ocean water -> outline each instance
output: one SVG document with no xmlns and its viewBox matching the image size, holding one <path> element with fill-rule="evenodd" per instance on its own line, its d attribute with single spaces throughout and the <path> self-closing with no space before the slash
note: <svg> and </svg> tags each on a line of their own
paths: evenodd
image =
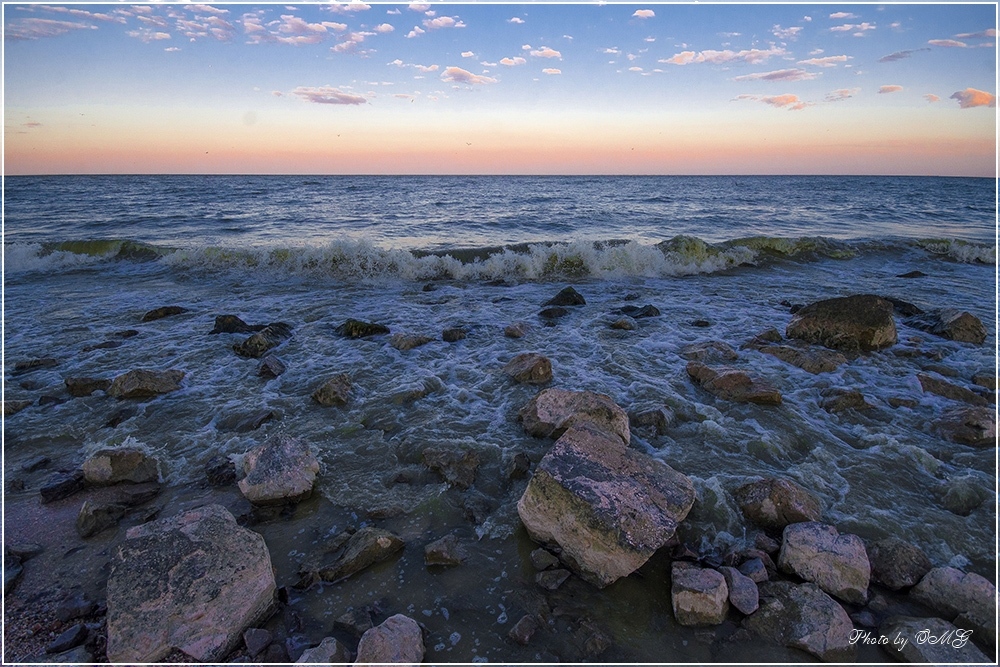
<svg viewBox="0 0 1000 667">
<path fill-rule="evenodd" d="M 307 441 L 323 465 L 315 496 L 291 514 L 253 523 L 268 542 L 281 586 L 295 583 L 297 566 L 325 536 L 368 522 L 395 531 L 408 541 L 402 556 L 339 584 L 294 593 L 289 604 L 303 620 L 299 632 L 318 642 L 348 607 L 370 605 L 411 615 L 428 627 L 428 662 L 589 660 L 575 634 L 594 624 L 613 640 L 599 660 L 612 662 L 801 661 L 806 655 L 753 642 L 733 648 L 724 635 L 678 627 L 672 618 L 664 558 L 655 559 L 643 571 L 600 592 L 574 578 L 553 594 L 536 587 L 515 505 L 526 481 L 506 479 L 505 469 L 518 451 L 537 464 L 552 443 L 526 436 L 515 416 L 538 388 L 513 384 L 500 371 L 513 355 L 532 350 L 552 359 L 555 387 L 605 392 L 629 412 L 668 406 L 677 418 L 663 433 L 634 428 L 633 445 L 693 479 L 699 500 L 678 535 L 705 552 L 738 549 L 754 540 L 731 496 L 737 485 L 764 476 L 790 477 L 822 499 L 825 521 L 870 540 L 895 535 L 922 547 L 936 565 L 955 565 L 995 578 L 995 452 L 949 443 L 933 426 L 957 402 L 920 391 L 921 371 L 967 387 L 976 372 L 996 370 L 996 182 L 991 179 L 866 177 L 480 177 L 102 176 L 6 178 L 4 195 L 4 318 L 5 400 L 30 399 L 36 404 L 4 420 L 5 477 L 25 479 L 25 491 L 7 493 L 7 518 L 36 508 L 41 473 L 24 474 L 22 464 L 44 454 L 58 467 L 74 467 L 95 449 L 122 443 L 145 447 L 164 463 L 163 514 L 211 500 L 244 512 L 236 491 L 209 488 L 203 466 L 216 454 L 234 458 L 276 432 Z M 956 343 L 899 324 L 899 344 L 816 376 L 740 345 L 770 326 L 782 332 L 792 316 L 788 306 L 857 292 L 896 297 L 925 308 L 956 307 L 980 317 L 990 333 L 984 345 Z M 779 408 L 728 403 L 690 383 L 682 347 L 712 339 L 739 349 L 738 366 L 774 384 L 785 397 Z M 62 380 L 76 376 L 112 377 L 133 368 L 181 369 L 184 389 L 140 404 L 120 403 L 102 393 L 39 406 L 41 396 L 67 397 Z M 237 314 L 249 323 L 288 322 L 294 336 L 275 351 L 289 370 L 270 382 L 257 377 L 257 363 L 231 351 L 246 335 L 208 335 L 219 314 Z M 423 449 L 442 446 L 472 448 L 482 461 L 471 490 L 451 489 L 420 464 Z M 397 332 L 429 335 L 435 341 L 404 353 L 390 346 L 386 337 L 346 341 L 333 332 L 348 317 L 377 322 Z M 470 552 L 467 564 L 444 571 L 423 566 L 423 545 L 450 532 L 458 535 Z M 309 394 L 338 372 L 352 377 L 352 400 L 342 408 L 320 408 Z M 833 387 L 861 390 L 873 409 L 832 414 L 820 407 L 821 391 Z M 569 284 L 588 300 L 550 327 L 538 317 L 543 303 Z M 543 608 L 550 623 L 524 648 L 505 638 L 519 616 Z M 609 328 L 622 306 L 649 304 L 661 311 L 629 332 Z M 121 528 L 87 539 L 82 555 L 99 564 L 131 518 Z M 947 510 L 944 496 L 956 485 L 983 501 L 965 516 Z M 253 432 L 233 432 L 230 421 L 266 409 L 275 417 Z M 142 313 L 162 305 L 182 305 L 186 313 L 142 324 Z M 15 362 L 49 357 L 59 364 L 15 377 Z M 515 321 L 530 324 L 524 339 L 506 338 L 502 329 Z M 126 404 L 135 412 L 114 428 L 103 425 Z M 444 343 L 443 329 L 465 327 L 465 340 Z M 911 407 L 891 407 L 889 398 L 911 399 Z M 101 576 L 88 584 L 100 596 Z"/>
</svg>

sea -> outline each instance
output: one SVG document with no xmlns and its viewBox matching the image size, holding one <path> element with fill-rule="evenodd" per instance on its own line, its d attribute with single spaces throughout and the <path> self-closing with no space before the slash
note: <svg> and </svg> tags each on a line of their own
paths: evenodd
<svg viewBox="0 0 1000 667">
<path fill-rule="evenodd" d="M 555 592 L 539 588 L 529 556 L 534 548 L 515 511 L 528 480 L 510 475 L 516 454 L 524 453 L 534 468 L 552 443 L 524 433 L 516 414 L 541 388 L 512 382 L 501 370 L 517 353 L 536 352 L 552 360 L 554 387 L 603 393 L 631 413 L 666 408 L 667 424 L 633 428 L 631 446 L 691 477 L 698 497 L 677 537 L 700 554 L 719 556 L 753 546 L 758 530 L 746 522 L 732 497 L 735 487 L 766 476 L 789 478 L 820 498 L 824 521 L 869 541 L 896 536 L 922 548 L 932 561 L 996 578 L 996 451 L 946 441 L 935 424 L 960 403 L 920 390 L 919 372 L 994 396 L 971 381 L 974 374 L 996 375 L 997 182 L 988 178 L 781 176 L 141 176 L 7 177 L 4 181 L 3 291 L 4 399 L 33 402 L 4 420 L 5 539 L 24 538 L 21 516 L 47 522 L 37 489 L 53 470 L 75 468 L 92 452 L 111 446 L 141 447 L 159 459 L 165 490 L 154 503 L 161 517 L 207 502 L 220 502 L 266 539 L 280 586 L 287 587 L 286 612 L 268 621 L 275 634 L 317 644 L 348 609 L 369 609 L 377 619 L 403 612 L 425 625 L 428 662 L 800 662 L 809 656 L 737 633 L 738 614 L 718 628 L 682 628 L 671 616 L 668 548 L 633 575 L 600 590 L 573 576 Z M 796 305 L 853 294 L 877 294 L 926 309 L 957 308 L 981 318 L 989 333 L 984 345 L 951 341 L 910 327 L 897 315 L 898 344 L 854 359 L 832 372 L 813 374 L 741 345 L 771 327 L 783 334 Z M 312 498 L 278 514 L 256 515 L 233 486 L 212 487 L 205 467 L 221 456 L 237 463 L 248 449 L 278 433 L 306 442 L 323 466 Z M 406 540 L 401 555 L 340 583 L 294 589 L 299 566 L 332 535 L 366 525 L 384 527 Z M 706 340 L 726 343 L 739 354 L 730 364 L 778 387 L 784 401 L 777 407 L 725 402 L 691 383 L 682 349 Z M 127 527 L 150 517 L 134 511 L 117 527 L 90 538 L 60 537 L 43 576 L 101 599 L 111 551 Z M 65 377 L 110 378 L 135 368 L 184 370 L 182 389 L 144 402 L 119 401 L 103 394 L 71 399 L 64 386 Z M 232 351 L 248 334 L 210 334 L 217 315 L 234 314 L 251 324 L 289 323 L 293 336 L 274 351 L 288 369 L 274 380 L 258 377 L 259 362 Z M 474 451 L 481 461 L 470 489 L 454 488 L 421 462 L 428 447 Z M 384 335 L 352 340 L 334 332 L 348 318 L 383 324 L 393 333 L 426 335 L 432 342 L 401 352 Z M 468 556 L 460 567 L 427 567 L 423 545 L 448 534 L 456 534 Z M 328 379 L 344 372 L 352 381 L 350 400 L 342 407 L 320 407 L 309 396 Z M 821 392 L 833 388 L 859 390 L 871 408 L 833 413 L 823 409 Z M 538 316 L 545 302 L 570 285 L 587 300 L 554 321 Z M 509 629 L 527 613 L 544 621 L 526 647 L 508 639 Z M 633 331 L 612 328 L 623 307 L 650 304 L 660 315 L 636 319 Z M 141 316 L 159 306 L 181 306 L 186 312 L 146 323 Z M 15 375 L 15 363 L 50 358 L 55 365 Z M 269 413 L 258 429 L 235 428 L 243 418 Z M 505 326 L 525 322 L 523 338 L 506 337 Z M 876 663 L 887 657 L 872 646 L 858 655 Z M 465 338 L 447 343 L 441 334 L 460 327 Z M 63 501 L 72 519 L 80 500 Z"/>
</svg>

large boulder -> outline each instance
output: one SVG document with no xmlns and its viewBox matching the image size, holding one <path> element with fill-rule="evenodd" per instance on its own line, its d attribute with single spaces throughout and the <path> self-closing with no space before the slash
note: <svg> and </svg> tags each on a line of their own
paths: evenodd
<svg viewBox="0 0 1000 667">
<path fill-rule="evenodd" d="M 760 596 L 760 609 L 744 619 L 743 625 L 751 632 L 780 645 L 803 650 L 827 662 L 854 662 L 856 649 L 850 641 L 853 629 L 853 623 L 844 608 L 813 583 L 797 585 L 787 581 L 764 582 L 759 586 Z"/>
<path fill-rule="evenodd" d="M 503 373 L 516 382 L 530 384 L 544 384 L 552 380 L 552 366 L 550 360 L 541 354 L 533 353 L 522 353 L 517 355 L 508 362 L 503 369 Z"/>
<path fill-rule="evenodd" d="M 309 496 L 320 468 L 318 461 L 305 444 L 296 439 L 280 433 L 248 451 L 243 458 L 242 469 L 245 476 L 238 483 L 240 490 L 249 501 L 258 505 L 280 504 L 295 501 Z"/>
<path fill-rule="evenodd" d="M 585 580 L 602 587 L 636 570 L 674 535 L 677 525 L 687 516 L 696 496 L 691 480 L 660 461 L 624 446 L 620 439 L 587 422 L 581 422 L 566 431 L 541 461 L 517 505 L 518 513 L 530 536 L 538 542 L 558 545 L 564 562 Z"/>
<path fill-rule="evenodd" d="M 421 628 L 413 619 L 401 614 L 396 614 L 379 625 L 365 632 L 359 643 L 355 665 L 362 665 L 374 663 L 389 664 L 417 665 L 422 662 L 425 650 Z"/>
<path fill-rule="evenodd" d="M 108 395 L 121 399 L 144 399 L 175 391 L 181 389 L 180 382 L 186 374 L 179 370 L 158 371 L 145 369 L 135 369 L 115 377 L 106 391 Z"/>
<path fill-rule="evenodd" d="M 955 341 L 981 344 L 985 341 L 987 334 L 986 328 L 979 318 L 967 312 L 951 308 L 947 308 L 914 315 L 906 319 L 905 323 L 910 326 Z"/>
<path fill-rule="evenodd" d="M 805 522 L 789 525 L 785 528 L 777 565 L 782 571 L 795 574 L 805 580 L 815 583 L 826 592 L 847 602 L 861 605 L 867 602 L 870 579 L 870 565 L 863 541 L 855 535 L 839 534 L 835 527 L 817 522 Z"/>
<path fill-rule="evenodd" d="M 953 567 L 938 567 L 930 570 L 910 591 L 909 595 L 917 601 L 929 607 L 946 619 L 955 621 L 959 625 L 975 628 L 977 634 L 992 645 L 996 644 L 996 624 L 997 594 L 996 589 L 990 581 L 976 573 L 965 573 Z"/>
<path fill-rule="evenodd" d="M 671 568 L 671 600 L 674 617 L 681 626 L 705 626 L 721 624 L 725 619 L 729 609 L 729 591 L 723 574 L 714 570 L 700 567 L 694 564 L 681 561 L 674 561 Z"/>
<path fill-rule="evenodd" d="M 275 595 L 275 580 L 267 547 L 262 536 L 239 526 L 233 516 L 221 505 L 208 505 L 171 517 L 131 528 L 113 555 L 107 587 L 107 658 L 114 663 L 149 663 L 162 661 L 175 647 L 200 662 L 220 661 L 239 643 L 243 631 L 265 617 L 272 607 Z"/>
<path fill-rule="evenodd" d="M 990 664 L 991 660 L 970 641 L 974 632 L 970 627 L 958 627 L 940 618 L 920 618 L 900 616 L 887 618 L 879 627 L 879 635 L 886 638 L 886 643 L 882 644 L 884 650 L 901 662 L 920 664 Z"/>
<path fill-rule="evenodd" d="M 898 590 L 915 586 L 932 568 L 932 564 L 924 552 L 917 547 L 896 537 L 890 537 L 867 544 L 867 552 L 871 568 L 871 580 L 893 590 Z"/>
<path fill-rule="evenodd" d="M 763 405 L 781 405 L 782 397 L 777 389 L 759 380 L 753 378 L 746 372 L 726 367 L 712 368 L 698 361 L 690 361 L 686 368 L 688 375 L 702 387 L 722 399 L 737 402 L 747 402 Z"/>
<path fill-rule="evenodd" d="M 812 494 L 788 479 L 776 478 L 767 478 L 742 485 L 735 490 L 734 496 L 739 507 L 745 517 L 753 523 L 766 529 L 780 531 L 790 524 L 820 520 L 822 512 L 819 500 Z"/>
<path fill-rule="evenodd" d="M 82 468 L 86 483 L 97 485 L 109 485 L 121 482 L 141 483 L 158 481 L 159 476 L 158 461 L 139 449 L 126 447 L 113 449 L 103 449 L 96 452 L 83 463 Z"/>
<path fill-rule="evenodd" d="M 893 306 L 890 301 L 873 295 L 855 295 L 847 297 L 823 300 L 808 305 L 798 310 L 786 328 L 786 337 L 800 339 L 834 349 L 866 352 L 880 349 L 896 344 L 897 334 L 893 314 Z"/>
<path fill-rule="evenodd" d="M 525 430 L 532 436 L 558 438 L 571 427 L 584 422 L 588 422 L 607 432 L 618 436 L 627 445 L 630 440 L 629 420 L 627 413 L 608 396 L 588 391 L 571 391 L 555 388 L 550 388 L 542 391 L 529 401 L 519 412 L 519 417 Z"/>
</svg>

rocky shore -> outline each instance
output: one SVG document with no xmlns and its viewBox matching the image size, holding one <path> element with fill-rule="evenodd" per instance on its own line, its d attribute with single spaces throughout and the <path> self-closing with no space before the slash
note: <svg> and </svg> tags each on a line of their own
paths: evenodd
<svg viewBox="0 0 1000 667">
<path fill-rule="evenodd" d="M 401 468 L 387 485 L 440 484 L 472 526 L 481 526 L 507 493 L 529 547 L 508 567 L 528 573 L 530 594 L 510 606 L 510 623 L 495 627 L 513 650 L 538 648 L 536 661 L 601 661 L 623 640 L 621 629 L 602 626 L 568 599 L 577 594 L 596 601 L 627 580 L 645 580 L 642 596 L 669 609 L 673 624 L 710 635 L 718 660 L 738 658 L 740 645 L 759 643 L 784 649 L 783 658 L 846 662 L 874 656 L 909 662 L 984 662 L 996 655 L 996 588 L 985 576 L 932 560 L 904 534 L 869 541 L 827 518 L 820 491 L 776 475 L 730 485 L 721 491 L 739 512 L 744 539 L 726 552 L 684 529 L 690 514 L 706 501 L 691 478 L 699 471 L 677 467 L 634 446 L 633 431 L 667 433 L 680 418 L 670 406 L 621 405 L 612 395 L 562 385 L 558 364 L 528 347 L 531 332 L 554 326 L 588 303 L 579 291 L 569 287 L 541 305 L 536 322 L 510 322 L 503 334 L 526 346 L 495 370 L 512 386 L 538 390 L 513 417 L 528 436 L 539 439 L 539 454 L 504 450 L 488 462 L 481 450 L 458 443 L 426 443 L 410 466 Z M 303 548 L 294 577 L 283 576 L 289 557 L 269 547 L 268 530 L 310 524 L 330 502 L 313 494 L 318 479 L 339 474 L 287 424 L 238 456 L 213 458 L 206 467 L 196 501 L 166 484 L 167 461 L 128 441 L 90 452 L 78 467 L 39 458 L 7 472 L 8 493 L 21 494 L 7 509 L 8 537 L 5 550 L 6 661 L 81 663 L 100 662 L 421 663 L 431 648 L 461 642 L 459 614 L 449 636 L 428 629 L 423 612 L 404 601 L 359 600 L 330 619 L 304 619 L 300 599 L 396 566 L 402 558 L 416 559 L 429 574 L 467 570 L 473 581 L 475 532 L 465 527 L 429 537 L 403 521 L 410 509 L 354 515 Z M 928 312 L 892 297 L 855 295 L 796 306 L 785 331 L 747 332 L 746 340 L 704 340 L 675 351 L 686 360 L 687 382 L 722 411 L 742 403 L 777 410 L 789 398 L 771 381 L 739 366 L 744 355 L 765 355 L 816 376 L 835 371 L 882 349 L 910 355 L 913 345 L 900 346 L 898 324 L 963 345 L 983 345 L 988 331 L 975 315 L 943 307 Z M 996 446 L 996 377 L 990 370 L 958 378 L 939 365 L 912 378 L 919 391 L 949 400 L 948 414 L 925 425 L 929 432 L 960 449 Z M 50 403 L 104 394 L 123 414 L 188 386 L 189 368 L 135 368 L 111 377 L 65 377 L 65 394 L 3 402 L 7 428 L 16 428 L 19 413 Z M 255 364 L 261 382 L 273 381 L 287 371 L 281 348 L 296 335 L 294 324 L 251 324 L 226 313 L 206 335 L 230 336 L 229 351 Z M 350 318 L 335 330 L 346 344 L 377 343 L 407 355 L 430 343 L 474 344 L 474 328 L 448 325 L 436 338 Z M 307 391 L 316 410 L 336 411 L 361 399 L 350 373 L 318 375 Z M 825 389 L 816 404 L 830 414 L 858 414 L 873 409 L 861 387 Z M 607 313 L 606 329 L 625 337 L 662 312 L 648 303 Z M 267 410 L 219 419 L 219 431 L 252 434 L 275 417 Z M 988 499 L 956 482 L 941 501 L 954 514 L 969 513 Z M 75 590 L 54 590 L 46 584 L 46 567 L 72 571 L 86 583 Z M 13 379 L 58 366 L 56 358 L 19 360 L 7 374 Z M 191 315 L 184 306 L 166 306 L 146 312 L 140 324 Z M 434 390 L 425 382 L 398 395 L 404 406 Z M 553 655 L 542 637 L 566 634 L 565 654 Z M 891 410 L 917 399 L 900 394 Z"/>
</svg>

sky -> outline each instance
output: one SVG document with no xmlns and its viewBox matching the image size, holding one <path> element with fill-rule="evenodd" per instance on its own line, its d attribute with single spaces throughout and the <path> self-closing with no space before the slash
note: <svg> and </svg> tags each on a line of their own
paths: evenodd
<svg viewBox="0 0 1000 667">
<path fill-rule="evenodd" d="M 447 174 L 884 174 L 996 176 L 996 4 L 417 4 L 5 4 L 4 9 L 4 174 L 143 173 Z"/>
</svg>

